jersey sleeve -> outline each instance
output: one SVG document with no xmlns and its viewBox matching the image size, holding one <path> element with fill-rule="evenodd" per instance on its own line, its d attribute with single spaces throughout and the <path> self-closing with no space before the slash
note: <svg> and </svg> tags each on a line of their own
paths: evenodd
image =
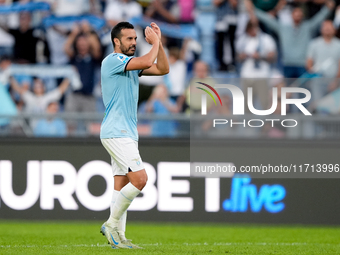
<svg viewBox="0 0 340 255">
<path fill-rule="evenodd" d="M 113 54 L 109 62 L 106 64 L 108 64 L 107 69 L 111 75 L 113 74 L 125 72 L 126 71 L 126 67 L 129 62 L 133 57 L 129 57 L 125 55 L 121 54 Z"/>
</svg>

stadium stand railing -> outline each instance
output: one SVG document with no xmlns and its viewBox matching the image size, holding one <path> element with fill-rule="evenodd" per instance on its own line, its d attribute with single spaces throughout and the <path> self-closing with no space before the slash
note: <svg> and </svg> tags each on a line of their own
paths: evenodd
<svg viewBox="0 0 340 255">
<path fill-rule="evenodd" d="M 170 137 L 185 138 L 196 137 L 216 139 L 227 138 L 227 139 L 240 138 L 251 138 L 258 139 L 263 138 L 294 139 L 336 139 L 340 138 L 340 116 L 330 116 L 320 115 L 306 116 L 290 114 L 285 116 L 284 120 L 294 119 L 297 124 L 294 128 L 284 127 L 278 128 L 280 132 L 273 132 L 272 128 L 266 128 L 266 125 L 259 127 L 251 127 L 247 124 L 249 120 L 254 120 L 253 116 L 247 115 L 240 117 L 230 116 L 227 125 L 221 125 L 214 134 L 202 129 L 202 124 L 208 120 L 200 115 L 192 115 L 180 113 L 169 115 L 160 115 L 149 113 L 151 114 L 138 114 L 138 130 L 140 137 Z M 64 120 L 69 128 L 67 137 L 88 137 L 99 136 L 100 132 L 100 127 L 103 117 L 103 113 L 59 113 L 52 116 L 48 114 L 35 114 L 19 113 L 15 115 L 0 115 L 0 120 L 7 120 L 3 123 L 9 123 L 0 127 L 0 136 L 34 137 L 34 133 L 30 123 L 40 119 L 47 119 L 56 118 Z M 173 130 L 162 132 L 153 129 L 156 127 L 165 128 L 160 122 L 167 126 L 173 122 Z M 266 116 L 257 116 L 255 120 L 261 120 L 268 125 Z M 279 126 L 283 118 L 280 116 L 272 116 L 271 119 L 280 119 L 277 123 Z M 242 123 L 230 127 L 231 118 L 234 122 L 245 123 L 245 128 Z M 221 118 L 225 119 L 227 116 L 211 116 L 211 118 Z M 295 125 L 292 121 L 290 125 Z M 252 125 L 256 125 L 253 121 Z"/>
</svg>

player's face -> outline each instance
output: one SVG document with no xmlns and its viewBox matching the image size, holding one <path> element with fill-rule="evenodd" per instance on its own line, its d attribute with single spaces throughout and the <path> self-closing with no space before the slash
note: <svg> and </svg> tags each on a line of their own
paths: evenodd
<svg viewBox="0 0 340 255">
<path fill-rule="evenodd" d="M 135 52 L 137 41 L 136 43 L 137 38 L 136 33 L 134 29 L 122 29 L 121 31 L 120 48 L 121 52 L 126 55 L 129 56 L 133 56 Z"/>
</svg>

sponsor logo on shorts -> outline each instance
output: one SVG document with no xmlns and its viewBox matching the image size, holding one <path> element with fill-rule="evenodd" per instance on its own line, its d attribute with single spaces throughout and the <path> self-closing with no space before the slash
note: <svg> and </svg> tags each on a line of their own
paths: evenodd
<svg viewBox="0 0 340 255">
<path fill-rule="evenodd" d="M 141 164 L 140 158 L 135 158 L 137 159 L 132 159 L 132 161 L 135 161 L 138 166 Z"/>
</svg>

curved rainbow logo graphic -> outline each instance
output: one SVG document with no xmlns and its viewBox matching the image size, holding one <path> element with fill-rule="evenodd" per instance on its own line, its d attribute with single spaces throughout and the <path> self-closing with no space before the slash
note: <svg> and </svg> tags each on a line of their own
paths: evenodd
<svg viewBox="0 0 340 255">
<path fill-rule="evenodd" d="M 207 84 L 200 82 L 195 82 L 198 83 L 207 87 L 212 91 L 213 91 L 219 100 L 219 101 L 222 107 L 222 102 L 220 97 L 216 90 L 211 86 Z M 217 106 L 216 100 L 215 99 L 211 92 L 210 92 L 207 90 L 203 88 L 197 87 L 197 88 L 206 92 L 213 100 L 216 106 Z"/>
</svg>

